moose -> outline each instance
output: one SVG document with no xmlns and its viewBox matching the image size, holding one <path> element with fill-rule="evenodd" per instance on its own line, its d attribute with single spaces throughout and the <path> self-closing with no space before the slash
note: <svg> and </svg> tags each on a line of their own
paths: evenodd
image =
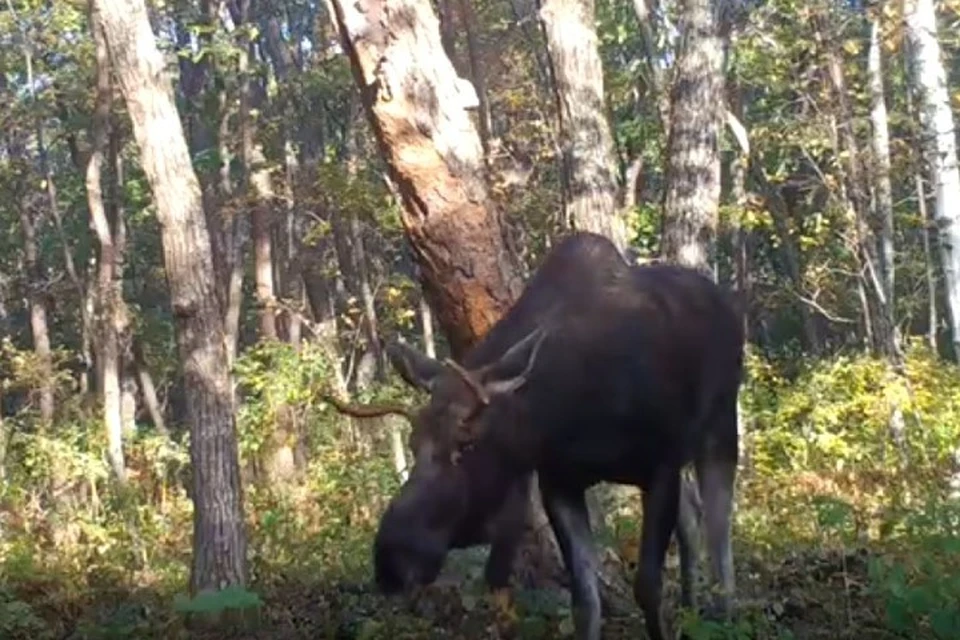
<svg viewBox="0 0 960 640">
<path fill-rule="evenodd" d="M 695 270 L 670 264 L 630 265 L 607 238 L 582 231 L 567 236 L 550 250 L 514 305 L 458 362 L 433 359 L 402 343 L 386 347 L 392 365 L 406 383 L 429 393 L 429 402 L 413 413 L 396 406 L 368 407 L 365 414 L 406 413 L 413 423 L 409 443 L 415 459 L 408 478 L 384 512 L 374 542 L 374 580 L 384 593 L 397 593 L 434 582 L 449 550 L 491 542 L 485 577 L 491 587 L 506 586 L 527 507 L 527 491 L 535 473 L 542 501 L 570 578 L 576 639 L 600 640 L 601 600 L 585 490 L 603 481 L 640 487 L 643 513 L 639 559 L 633 591 L 651 640 L 662 640 L 668 636 L 662 615 L 662 571 L 670 540 L 676 531 L 681 562 L 682 604 L 693 606 L 695 528 L 684 514 L 682 470 L 692 462 L 696 472 L 713 580 L 721 587 L 713 611 L 726 617 L 732 613 L 735 584 L 731 540 L 731 523 L 738 454 L 737 399 L 743 375 L 743 332 L 733 300 L 715 282 Z"/>
</svg>

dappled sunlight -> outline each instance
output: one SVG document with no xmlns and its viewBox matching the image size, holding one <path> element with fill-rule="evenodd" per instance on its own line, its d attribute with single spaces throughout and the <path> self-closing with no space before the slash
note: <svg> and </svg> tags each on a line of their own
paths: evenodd
<svg viewBox="0 0 960 640">
<path fill-rule="evenodd" d="M 931 442 L 949 442 L 948 433 L 912 433 L 921 424 L 952 430 L 960 379 L 953 367 L 933 366 L 921 352 L 907 363 L 920 422 L 908 428 L 907 467 L 879 455 L 885 449 L 874 438 L 884 430 L 884 412 L 868 410 L 883 401 L 882 370 L 870 358 L 814 363 L 795 380 L 783 380 L 774 368 L 755 361 L 742 399 L 749 436 L 738 485 L 735 544 L 741 617 L 723 633 L 685 611 L 677 611 L 676 557 L 668 559 L 668 610 L 698 638 L 885 638 L 897 627 L 917 638 L 938 638 L 958 595 L 960 504 L 946 500 L 942 468 L 950 449 L 935 450 Z M 253 605 L 261 609 L 255 637 L 281 637 L 283 633 L 375 638 L 410 637 L 548 637 L 569 630 L 569 601 L 565 593 L 514 592 L 514 614 L 502 615 L 482 582 L 482 550 L 453 553 L 439 583 L 410 598 L 385 600 L 372 591 L 370 559 L 372 536 L 387 499 L 399 487 L 386 436 L 376 438 L 371 449 L 351 445 L 338 415 L 297 388 L 312 381 L 310 356 L 289 360 L 257 388 L 258 367 L 240 367 L 245 388 L 254 388 L 241 415 L 272 415 L 256 407 L 281 389 L 315 429 L 308 463 L 298 480 L 280 486 L 248 481 L 245 497 Z M 0 546 L 0 623 L 15 637 L 61 637 L 72 630 L 92 639 L 112 627 L 142 637 L 187 637 L 182 614 L 192 534 L 192 506 L 183 487 L 186 459 L 183 446 L 152 435 L 133 440 L 129 451 L 130 485 L 121 492 L 105 483 L 104 441 L 78 439 L 67 426 L 50 436 L 20 435 L 11 444 L 3 493 L 3 531 Z M 639 500 L 633 495 L 612 511 L 599 538 L 630 572 L 638 557 Z M 635 637 L 643 623 L 638 614 L 607 619 L 606 638 Z M 256 433 L 270 422 L 243 427 L 249 443 L 264 442 Z M 72 481 L 65 483 L 47 470 L 69 469 Z M 826 429 L 844 444 L 831 444 L 816 435 Z M 386 387 L 375 395 L 389 398 L 396 392 Z"/>
</svg>

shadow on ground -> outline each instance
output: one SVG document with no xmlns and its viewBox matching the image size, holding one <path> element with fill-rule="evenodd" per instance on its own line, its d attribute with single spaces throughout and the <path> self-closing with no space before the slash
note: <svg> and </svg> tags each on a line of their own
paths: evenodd
<svg viewBox="0 0 960 640">
<path fill-rule="evenodd" d="M 263 602 L 255 613 L 247 616 L 244 630 L 220 627 L 217 631 L 188 630 L 169 595 L 100 585 L 86 593 L 68 596 L 54 583 L 40 581 L 0 591 L 7 603 L 0 608 L 0 637 L 11 640 L 52 638 L 68 640 L 215 638 L 274 640 L 302 638 L 357 639 L 540 639 L 572 637 L 567 593 L 520 591 L 515 594 L 515 617 L 511 619 L 499 612 L 485 594 L 474 557 L 455 558 L 439 583 L 412 596 L 386 599 L 375 594 L 370 583 L 339 583 L 288 577 L 251 586 Z M 746 549 L 739 549 L 738 574 L 741 606 L 738 624 L 721 630 L 694 626 L 694 638 L 824 640 L 828 638 L 887 639 L 898 637 L 884 627 L 882 604 L 868 590 L 868 552 L 807 550 L 792 553 L 773 563 Z M 644 638 L 642 618 L 637 611 L 629 616 L 605 618 L 604 639 Z M 676 566 L 667 567 L 668 618 L 676 622 Z"/>
</svg>

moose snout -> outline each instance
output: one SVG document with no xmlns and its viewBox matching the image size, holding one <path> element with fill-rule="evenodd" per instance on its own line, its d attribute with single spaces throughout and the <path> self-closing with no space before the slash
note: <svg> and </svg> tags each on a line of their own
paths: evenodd
<svg viewBox="0 0 960 640">
<path fill-rule="evenodd" d="M 374 576 L 377 587 L 383 593 L 389 595 L 408 591 L 415 587 L 431 584 L 437 577 L 442 569 L 447 550 L 446 545 L 438 534 L 424 527 L 422 523 L 404 517 L 401 511 L 389 509 L 382 521 L 374 543 Z"/>
</svg>

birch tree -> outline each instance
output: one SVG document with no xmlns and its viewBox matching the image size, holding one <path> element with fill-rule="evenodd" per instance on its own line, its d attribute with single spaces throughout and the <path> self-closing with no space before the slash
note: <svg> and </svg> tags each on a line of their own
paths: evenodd
<svg viewBox="0 0 960 640">
<path fill-rule="evenodd" d="M 906 36 L 911 54 L 912 78 L 917 98 L 924 145 L 924 156 L 928 164 L 935 198 L 934 217 L 939 233 L 939 244 L 946 290 L 947 310 L 951 328 L 955 359 L 960 357 L 960 170 L 958 164 L 955 127 L 938 38 L 934 0 L 905 0 L 904 7 Z"/>
</svg>

